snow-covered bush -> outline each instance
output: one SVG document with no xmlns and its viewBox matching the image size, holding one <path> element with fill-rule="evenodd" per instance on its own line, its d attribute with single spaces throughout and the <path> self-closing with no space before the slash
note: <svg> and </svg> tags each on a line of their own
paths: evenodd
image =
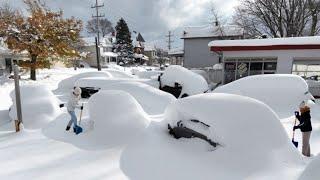
<svg viewBox="0 0 320 180">
<path fill-rule="evenodd" d="M 68 78 L 63 80 L 58 84 L 58 88 L 61 89 L 72 89 L 74 86 L 76 81 L 82 78 L 92 77 L 109 78 L 113 76 L 108 72 L 84 72 L 86 73 L 81 73 Z"/>
<path fill-rule="evenodd" d="M 121 90 L 126 92 L 133 96 L 139 103 L 147 114 L 153 115 L 158 114 L 162 114 L 165 110 L 166 107 L 172 102 L 176 100 L 176 98 L 172 95 L 168 93 L 162 91 L 140 82 L 120 82 L 122 83 L 111 84 L 107 86 L 102 87 L 102 90 Z"/>
<path fill-rule="evenodd" d="M 300 103 L 313 98 L 311 94 L 308 91 L 308 86 L 304 79 L 296 75 L 274 74 L 276 75 L 259 75 L 246 77 L 230 83 L 226 85 L 219 87 L 212 92 L 217 93 L 227 93 L 241 95 L 246 96 L 262 101 L 268 105 L 278 114 L 280 118 L 285 118 L 294 115 L 294 111 L 298 109 Z"/>
<path fill-rule="evenodd" d="M 91 120 L 94 121 L 94 127 L 90 134 L 90 139 L 98 144 L 103 145 L 113 146 L 126 144 L 132 140 L 142 131 L 148 126 L 150 121 L 140 105 L 131 95 L 123 91 L 100 91 L 93 95 L 89 100 L 89 115 Z"/>
<path fill-rule="evenodd" d="M 320 168 L 320 155 L 319 155 L 315 157 L 308 165 L 304 171 L 301 175 L 299 179 L 300 180 L 314 180 L 319 179 L 320 175 L 319 166 Z"/>
<path fill-rule="evenodd" d="M 28 129 L 37 129 L 43 127 L 53 120 L 59 115 L 60 115 L 61 111 L 59 107 L 59 102 L 52 92 L 45 86 L 39 85 L 23 85 L 20 90 L 21 96 L 22 115 L 24 127 Z M 14 103 L 13 104 L 10 109 L 9 115 L 12 120 L 16 120 L 17 118 L 16 108 L 15 101 L 15 93 L 13 90 L 10 95 Z"/>
<path fill-rule="evenodd" d="M 203 93 L 208 90 L 208 84 L 204 78 L 200 75 L 193 72 L 183 67 L 176 65 L 172 65 L 165 69 L 164 73 L 161 77 L 161 81 L 162 87 L 165 86 L 175 87 L 175 83 L 179 83 L 182 87 L 182 91 L 181 92 L 180 97 L 185 94 L 192 95 L 199 94 Z"/>
</svg>

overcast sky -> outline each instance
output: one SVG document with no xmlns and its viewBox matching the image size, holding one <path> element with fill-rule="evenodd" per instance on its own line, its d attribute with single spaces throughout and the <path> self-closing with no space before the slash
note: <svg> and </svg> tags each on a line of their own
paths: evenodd
<svg viewBox="0 0 320 180">
<path fill-rule="evenodd" d="M 176 41 L 173 46 L 177 47 L 182 45 L 182 41 L 180 39 L 183 27 L 190 26 L 207 25 L 210 21 L 210 7 L 215 6 L 215 8 L 222 16 L 231 16 L 234 7 L 238 4 L 238 0 L 99 0 L 99 3 L 104 3 L 105 7 L 101 8 L 101 13 L 103 14 L 115 25 L 117 21 L 122 16 L 127 22 L 131 31 L 141 32 L 142 36 L 149 42 L 151 42 L 159 46 L 164 46 L 166 42 L 165 36 L 170 29 L 175 35 L 174 40 Z M 95 11 L 89 7 L 94 4 L 96 0 L 46 0 L 48 6 L 53 9 L 62 9 L 66 17 L 74 16 L 83 20 L 83 21 L 87 21 Z M 16 8 L 24 9 L 23 0 L 0 0 L 0 1 L 7 2 Z"/>
</svg>

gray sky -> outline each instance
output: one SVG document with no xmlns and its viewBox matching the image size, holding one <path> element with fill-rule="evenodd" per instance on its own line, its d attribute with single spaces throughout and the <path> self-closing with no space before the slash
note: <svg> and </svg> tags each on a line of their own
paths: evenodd
<svg viewBox="0 0 320 180">
<path fill-rule="evenodd" d="M 182 28 L 186 26 L 192 26 L 205 25 L 210 22 L 210 7 L 215 6 L 215 8 L 222 16 L 230 16 L 233 11 L 233 7 L 238 4 L 238 0 L 99 0 L 100 3 L 104 3 L 105 7 L 101 8 L 101 13 L 106 15 L 107 18 L 115 25 L 119 18 L 123 17 L 127 22 L 131 31 L 135 30 L 143 35 L 147 42 L 151 42 L 158 46 L 164 47 L 166 43 L 165 36 L 170 29 L 175 35 L 174 40 L 176 41 L 173 46 L 176 47 L 181 46 L 182 42 L 180 39 L 182 32 Z M 94 4 L 96 0 L 46 0 L 48 6 L 53 9 L 62 9 L 66 17 L 74 16 L 83 20 L 83 21 L 87 21 L 95 11 L 89 7 Z M 24 9 L 23 0 L 0 0 L 0 1 L 5 2 L 6 1 L 16 8 Z"/>
</svg>

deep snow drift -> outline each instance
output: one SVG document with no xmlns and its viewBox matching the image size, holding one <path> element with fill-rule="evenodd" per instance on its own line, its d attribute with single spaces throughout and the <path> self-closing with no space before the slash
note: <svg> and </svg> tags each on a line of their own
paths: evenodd
<svg viewBox="0 0 320 180">
<path fill-rule="evenodd" d="M 319 155 L 317 156 L 316 156 L 306 168 L 300 177 L 299 180 L 315 180 L 320 178 L 320 170 L 319 172 L 320 164 L 320 155 Z"/>
<path fill-rule="evenodd" d="M 212 94 L 210 93 L 177 100 L 167 108 L 165 115 L 165 121 L 159 124 L 153 123 L 145 134 L 141 137 L 140 141 L 130 145 L 123 153 L 121 161 L 121 167 L 125 174 L 131 179 L 147 180 L 178 179 L 188 180 L 199 179 L 203 180 L 220 179 L 275 179 L 291 179 L 299 177 L 300 167 L 304 164 L 299 153 L 293 146 L 279 120 L 275 113 L 265 104 L 252 98 L 235 95 L 225 94 Z M 198 139 L 181 139 L 177 140 L 168 135 L 166 128 L 166 121 L 173 124 L 180 120 L 188 120 L 191 119 L 198 119 L 210 125 L 211 139 L 217 141 L 222 144 L 219 148 L 212 152 L 208 151 L 208 143 Z M 132 168 L 137 166 L 141 167 L 138 169 Z"/>
<path fill-rule="evenodd" d="M 286 118 L 294 115 L 294 113 L 298 108 L 301 102 L 313 98 L 311 94 L 306 92 L 308 92 L 308 86 L 304 79 L 299 76 L 295 75 L 275 74 L 277 75 L 263 75 L 249 76 L 219 87 L 212 92 L 217 93 L 227 93 L 241 95 L 246 96 L 262 101 L 268 105 L 278 114 L 280 118 Z"/>
<path fill-rule="evenodd" d="M 124 91 L 128 93 L 134 97 L 139 103 L 147 114 L 152 115 L 163 114 L 167 106 L 171 103 L 177 99 L 172 95 L 150 86 L 139 82 L 120 82 L 122 83 L 109 84 L 111 85 L 102 87 L 102 90 L 119 90 Z"/>
<path fill-rule="evenodd" d="M 200 75 L 193 72 L 183 67 L 175 65 L 172 65 L 165 69 L 164 73 L 161 77 L 161 81 L 162 87 L 166 85 L 169 86 L 174 87 L 174 86 L 176 82 L 182 85 L 182 89 L 180 97 L 184 94 L 188 94 L 189 96 L 203 93 L 208 90 L 208 84 L 206 80 Z"/>
<path fill-rule="evenodd" d="M 36 129 L 41 128 L 45 126 L 50 122 L 60 115 L 61 111 L 59 108 L 59 103 L 57 99 L 53 93 L 45 86 L 41 85 L 23 85 L 20 90 L 21 96 L 22 102 L 21 100 L 22 112 L 23 124 L 25 128 L 30 129 Z M 12 91 L 10 94 L 13 104 L 9 114 L 11 119 L 13 120 L 17 119 L 16 107 L 15 100 L 15 91 Z"/>
</svg>

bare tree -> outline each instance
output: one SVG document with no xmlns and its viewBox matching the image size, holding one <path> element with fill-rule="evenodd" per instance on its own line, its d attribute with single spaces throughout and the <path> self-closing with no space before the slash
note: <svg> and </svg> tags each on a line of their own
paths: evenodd
<svg viewBox="0 0 320 180">
<path fill-rule="evenodd" d="M 111 32 L 114 32 L 114 29 L 111 22 L 107 19 L 105 18 L 103 19 L 99 19 L 99 31 L 102 35 L 103 36 L 104 36 Z M 88 21 L 86 27 L 88 33 L 92 34 L 96 34 L 98 32 L 97 27 L 97 19 L 92 19 Z"/>
<path fill-rule="evenodd" d="M 310 33 L 306 35 L 317 35 L 318 21 L 318 16 L 320 12 L 319 7 L 319 0 L 242 0 L 241 5 L 236 8 L 236 13 L 234 17 L 234 22 L 244 28 L 249 36 L 252 37 L 259 35 L 266 34 L 272 37 L 280 37 L 303 36 L 308 30 Z"/>
</svg>

